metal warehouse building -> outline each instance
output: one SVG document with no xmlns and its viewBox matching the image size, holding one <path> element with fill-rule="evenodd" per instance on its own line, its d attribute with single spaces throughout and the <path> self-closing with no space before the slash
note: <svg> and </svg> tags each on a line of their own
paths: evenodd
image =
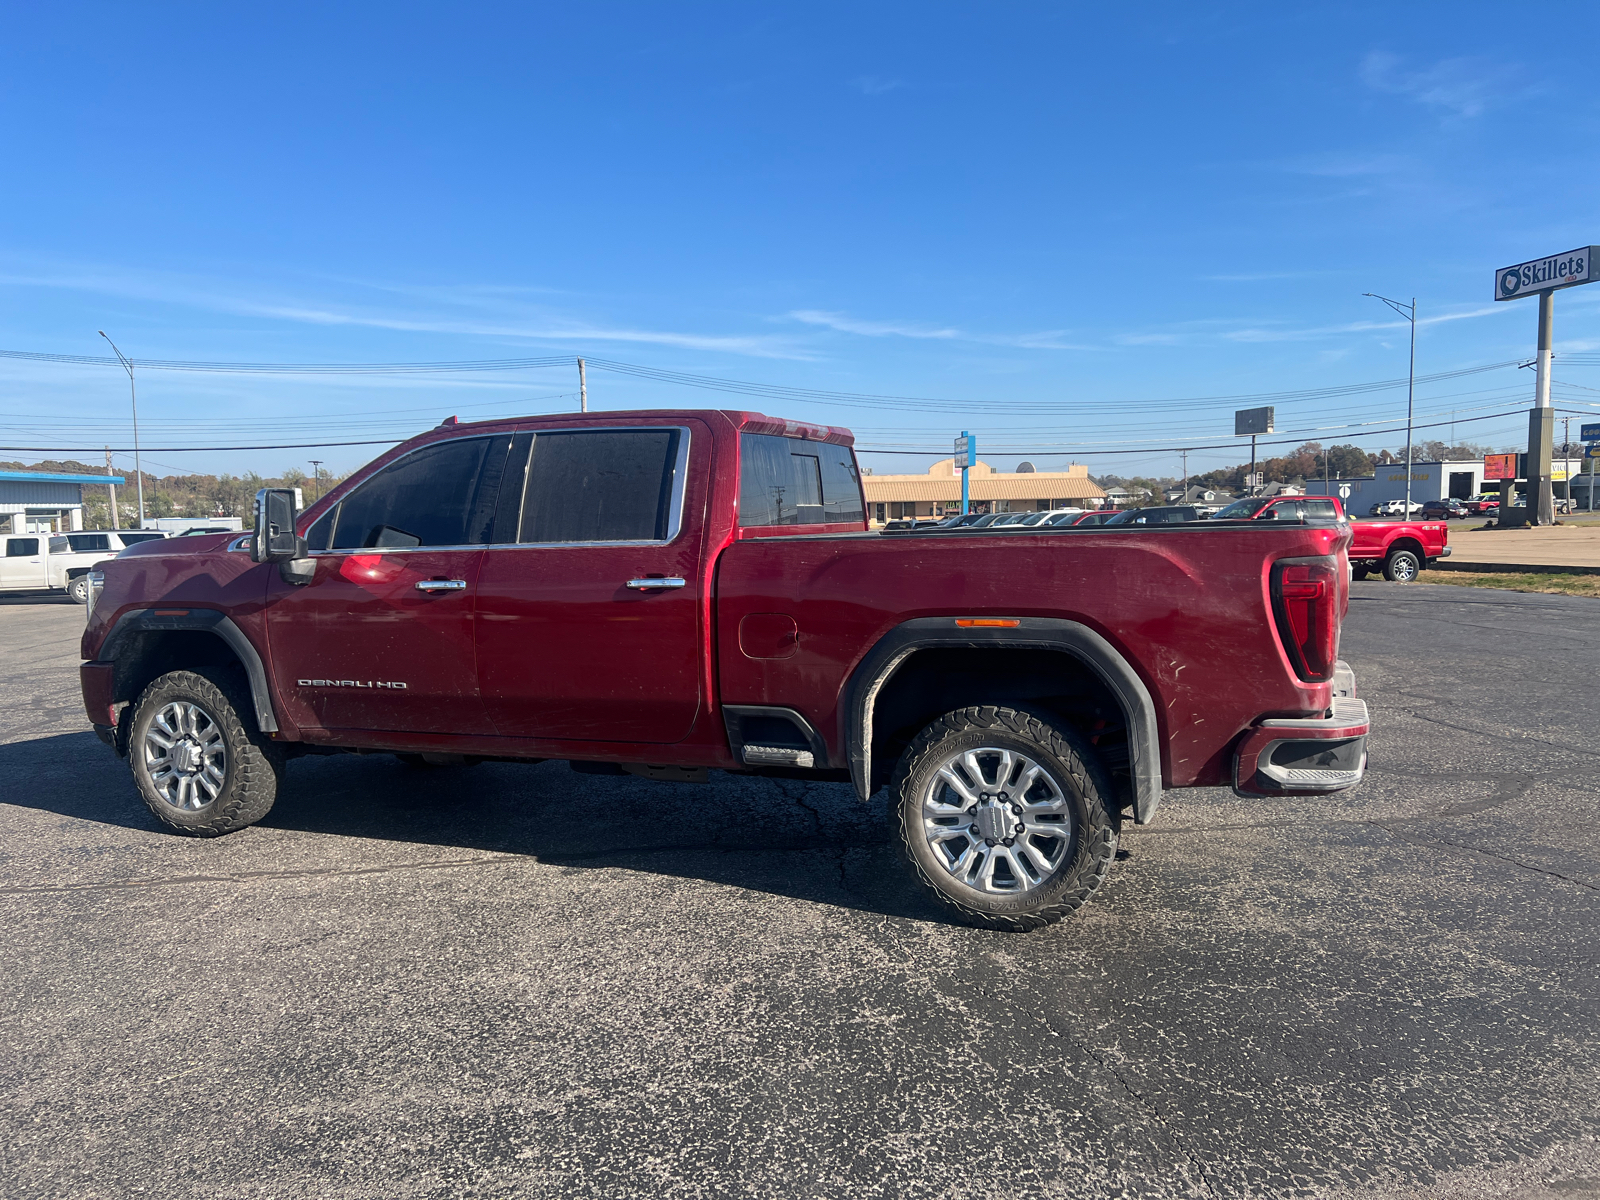
<svg viewBox="0 0 1600 1200">
<path fill-rule="evenodd" d="M 120 476 L 65 474 L 0 470 L 0 533 L 61 533 L 83 529 L 83 486 L 88 485 L 121 485 L 125 480 Z"/>
</svg>

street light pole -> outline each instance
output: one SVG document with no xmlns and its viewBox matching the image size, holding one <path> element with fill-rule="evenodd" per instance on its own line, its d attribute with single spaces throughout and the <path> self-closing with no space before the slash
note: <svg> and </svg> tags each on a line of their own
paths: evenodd
<svg viewBox="0 0 1600 1200">
<path fill-rule="evenodd" d="M 138 497 L 139 526 L 142 530 L 145 526 L 145 504 L 143 491 L 142 468 L 139 449 L 139 439 L 137 418 L 136 390 L 133 364 L 120 350 L 104 331 L 98 331 L 100 336 L 106 339 L 130 377 L 130 395 L 132 407 L 136 478 Z"/>
<path fill-rule="evenodd" d="M 314 489 L 313 504 L 320 498 L 320 467 L 324 460 L 307 460 L 314 468 Z"/>
<path fill-rule="evenodd" d="M 1377 298 L 1410 322 L 1410 363 L 1408 375 L 1408 399 L 1405 460 L 1406 468 L 1404 517 L 1409 520 L 1411 513 L 1412 455 L 1415 361 L 1416 317 L 1416 300 L 1414 296 L 1409 306 L 1374 293 L 1363 293 L 1366 297 Z"/>
</svg>

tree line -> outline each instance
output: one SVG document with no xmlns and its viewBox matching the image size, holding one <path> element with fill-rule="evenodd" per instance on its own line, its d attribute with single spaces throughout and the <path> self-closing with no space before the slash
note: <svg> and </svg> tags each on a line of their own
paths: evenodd
<svg viewBox="0 0 1600 1200">
<path fill-rule="evenodd" d="M 249 523 L 257 490 L 270 487 L 301 488 L 307 506 L 318 495 L 334 487 L 347 476 L 324 472 L 318 485 L 303 472 L 292 467 L 277 477 L 268 477 L 252 472 L 241 475 L 179 474 L 159 476 L 143 472 L 145 510 L 147 518 L 176 517 L 192 518 L 243 517 Z M 73 460 L 48 460 L 36 463 L 2 462 L 0 469 L 103 476 L 106 468 Z M 109 528 L 109 488 L 103 485 L 83 485 L 85 528 Z M 137 524 L 138 496 L 134 473 L 119 471 L 128 481 L 116 489 L 119 524 L 125 528 Z"/>
</svg>

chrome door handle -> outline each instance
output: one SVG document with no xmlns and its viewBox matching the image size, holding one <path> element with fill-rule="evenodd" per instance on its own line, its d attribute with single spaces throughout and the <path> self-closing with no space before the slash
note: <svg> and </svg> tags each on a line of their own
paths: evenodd
<svg viewBox="0 0 1600 1200">
<path fill-rule="evenodd" d="M 659 589 L 678 589 L 686 586 L 686 580 L 680 577 L 670 577 L 668 578 L 642 578 L 627 580 L 626 587 L 630 589 L 640 590 Z"/>
<path fill-rule="evenodd" d="M 426 592 L 445 591 L 457 591 L 466 589 L 467 583 L 463 580 L 450 580 L 433 579 L 418 581 L 415 585 L 417 590 Z"/>
</svg>

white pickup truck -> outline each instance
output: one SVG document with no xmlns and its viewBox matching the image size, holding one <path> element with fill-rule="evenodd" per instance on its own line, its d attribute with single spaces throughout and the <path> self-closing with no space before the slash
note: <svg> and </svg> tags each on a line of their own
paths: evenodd
<svg viewBox="0 0 1600 1200">
<path fill-rule="evenodd" d="M 74 602 L 85 603 L 88 595 L 87 574 L 94 563 L 116 554 L 137 542 L 168 537 L 164 531 L 134 530 L 130 531 L 90 531 L 53 535 L 34 533 L 1 536 L 3 554 L 0 558 L 0 592 L 19 591 L 65 591 Z"/>
</svg>

